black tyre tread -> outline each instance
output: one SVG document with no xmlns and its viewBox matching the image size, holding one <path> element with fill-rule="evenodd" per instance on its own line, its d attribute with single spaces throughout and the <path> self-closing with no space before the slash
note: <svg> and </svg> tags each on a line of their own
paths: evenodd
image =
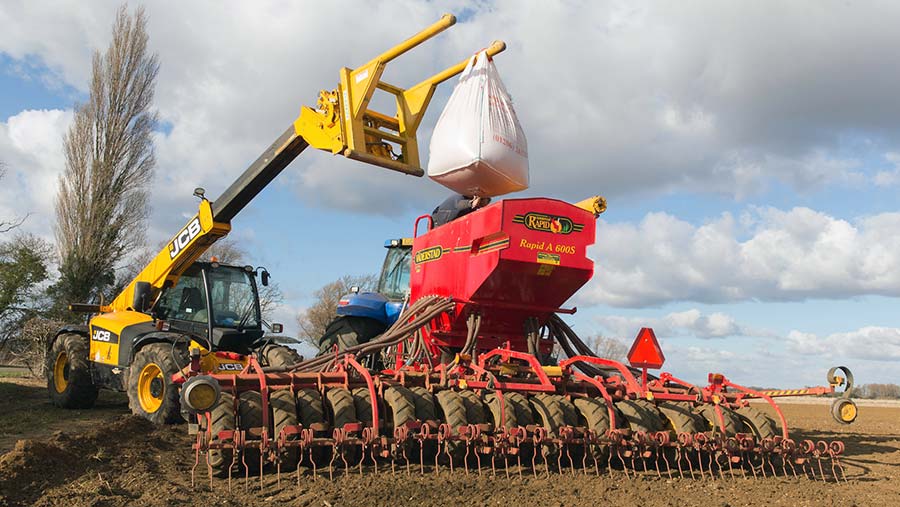
<svg viewBox="0 0 900 507">
<path fill-rule="evenodd" d="M 415 407 L 416 419 L 421 422 L 428 421 L 437 421 L 438 418 L 433 394 L 426 388 L 417 386 L 409 389 L 412 394 Z"/>
<path fill-rule="evenodd" d="M 700 424 L 691 404 L 686 402 L 662 402 L 657 407 L 664 417 L 664 423 L 668 422 L 667 429 L 676 434 L 681 433 L 694 433 L 703 431 L 704 427 Z"/>
<path fill-rule="evenodd" d="M 565 425 L 564 413 L 557 396 L 544 393 L 539 393 L 534 395 L 530 399 L 531 405 L 538 418 L 536 423 L 544 427 L 550 436 L 557 437 L 559 428 Z"/>
<path fill-rule="evenodd" d="M 325 411 L 321 395 L 318 390 L 312 389 L 299 389 L 296 393 L 296 404 L 298 417 L 299 421 L 304 427 L 308 427 L 312 424 L 325 422 Z"/>
<path fill-rule="evenodd" d="M 450 426 L 455 434 L 459 427 L 467 425 L 466 410 L 463 400 L 458 393 L 450 390 L 438 391 L 436 395 L 437 404 L 442 414 L 442 421 Z"/>
<path fill-rule="evenodd" d="M 706 430 L 715 433 L 720 433 L 722 429 L 715 409 L 715 405 L 711 404 L 702 404 L 695 409 L 696 413 L 702 417 L 706 424 Z M 735 414 L 731 409 L 720 405 L 725 426 L 725 436 L 733 436 L 742 431 L 743 427 L 743 423 Z"/>
<path fill-rule="evenodd" d="M 595 432 L 598 437 L 603 437 L 610 428 L 610 422 L 608 408 L 605 401 L 592 398 L 584 398 L 580 397 L 574 399 L 573 403 L 581 417 L 584 421 L 584 425 Z"/>
<path fill-rule="evenodd" d="M 468 425 L 468 421 L 466 418 L 466 408 L 462 397 L 456 392 L 449 390 L 438 391 L 435 397 L 442 416 L 442 421 L 448 425 L 451 429 L 453 434 L 457 434 L 460 427 Z M 465 451 L 465 447 L 463 443 L 458 441 L 448 441 L 446 445 L 452 456 L 457 459 L 462 457 Z"/>
<path fill-rule="evenodd" d="M 238 427 L 242 430 L 248 430 L 252 428 L 258 428 L 262 427 L 262 395 L 257 391 L 246 391 L 239 395 L 238 414 L 239 418 Z"/>
<path fill-rule="evenodd" d="M 49 396 L 52 403 L 57 407 L 71 409 L 79 409 L 92 408 L 99 394 L 99 389 L 93 383 L 91 378 L 89 356 L 89 342 L 87 337 L 74 333 L 63 333 L 55 338 L 47 358 L 47 375 Z M 67 387 L 62 393 L 58 393 L 55 388 L 53 367 L 59 352 L 66 352 L 69 365 L 69 378 Z"/>
<path fill-rule="evenodd" d="M 369 390 L 367 387 L 359 387 L 352 390 L 352 394 L 355 406 L 356 416 L 359 422 L 363 423 L 367 426 L 372 426 L 372 403 Z"/>
<path fill-rule="evenodd" d="M 239 395 L 238 406 L 238 429 L 246 431 L 252 428 L 261 428 L 263 424 L 262 395 L 258 391 L 245 391 Z M 258 448 L 250 445 L 243 448 L 244 459 L 249 470 L 257 470 L 260 465 L 260 452 Z"/>
<path fill-rule="evenodd" d="M 399 427 L 416 420 L 416 409 L 414 400 L 414 396 L 411 391 L 403 386 L 398 385 L 385 388 L 383 396 L 386 405 L 390 410 L 391 429 Z M 386 431 L 390 428 L 383 428 Z"/>
<path fill-rule="evenodd" d="M 772 438 L 778 434 L 777 429 L 777 425 L 773 419 L 755 407 L 745 406 L 734 411 L 735 415 L 740 419 L 743 424 L 743 432 L 748 433 L 752 433 L 757 439 Z"/>
<path fill-rule="evenodd" d="M 345 424 L 358 422 L 356 413 L 354 397 L 349 390 L 342 388 L 333 388 L 326 391 L 326 402 L 328 405 L 332 421 L 332 428 L 342 428 Z"/>
<path fill-rule="evenodd" d="M 171 381 L 171 376 L 179 371 L 188 362 L 184 357 L 184 351 L 176 347 L 175 354 L 181 355 L 182 364 L 178 364 L 173 357 L 173 348 L 171 343 L 151 343 L 138 350 L 129 368 L 127 383 L 127 392 L 132 413 L 145 418 L 156 424 L 170 424 L 177 423 L 182 421 L 179 391 L 179 386 Z M 155 363 L 162 371 L 164 382 L 163 402 L 159 409 L 152 413 L 147 413 L 140 404 L 138 393 L 138 382 L 141 370 L 150 363 Z"/>
<path fill-rule="evenodd" d="M 229 430 L 235 430 L 236 426 L 235 421 L 234 400 L 231 394 L 222 392 L 218 402 L 210 412 L 210 437 L 212 441 L 218 440 L 217 436 L 219 432 Z M 214 475 L 218 477 L 226 477 L 233 460 L 233 453 L 232 449 L 210 449 L 208 457 L 209 463 L 213 470 Z"/>
<path fill-rule="evenodd" d="M 664 430 L 664 426 L 660 415 L 653 404 L 645 400 L 623 400 L 616 403 L 616 407 L 628 423 L 629 428 L 633 431 L 652 432 L 656 432 Z"/>
<path fill-rule="evenodd" d="M 517 414 L 515 407 L 509 400 L 506 394 L 503 399 L 504 403 L 503 419 L 501 421 L 501 401 L 499 396 L 495 393 L 490 393 L 485 397 L 485 401 L 489 409 L 491 415 L 493 428 L 495 432 L 502 427 L 509 429 L 518 425 Z"/>
<path fill-rule="evenodd" d="M 579 419 L 578 412 L 575 406 L 568 397 L 560 395 L 558 397 L 558 401 L 563 412 L 564 420 L 565 425 L 575 427 L 579 425 Z"/>
<path fill-rule="evenodd" d="M 263 366 L 278 367 L 285 367 L 300 363 L 302 359 L 298 352 L 291 348 L 286 346 L 273 344 L 267 344 L 259 351 L 262 358 Z"/>
<path fill-rule="evenodd" d="M 276 442 L 279 436 L 282 429 L 288 426 L 294 426 L 298 425 L 297 409 L 294 395 L 288 390 L 278 390 L 270 393 L 270 406 L 272 411 L 273 431 L 271 438 Z M 296 467 L 299 455 L 297 447 L 286 447 L 283 452 L 281 465 L 285 468 L 292 469 Z M 297 435 L 290 435 L 287 440 L 293 440 L 297 438 Z"/>
<path fill-rule="evenodd" d="M 480 397 L 473 391 L 467 389 L 463 389 L 457 392 L 462 397 L 466 410 L 466 417 L 470 424 L 484 424 L 489 422 L 485 410 L 485 406 Z"/>
<path fill-rule="evenodd" d="M 509 400 L 510 404 L 515 407 L 516 419 L 518 425 L 523 427 L 535 424 L 535 418 L 531 406 L 525 396 L 516 392 L 505 393 L 506 399 Z"/>
</svg>

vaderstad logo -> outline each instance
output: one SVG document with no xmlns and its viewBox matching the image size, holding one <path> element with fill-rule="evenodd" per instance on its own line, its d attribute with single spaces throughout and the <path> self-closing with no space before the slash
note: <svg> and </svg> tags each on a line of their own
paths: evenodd
<svg viewBox="0 0 900 507">
<path fill-rule="evenodd" d="M 202 230 L 200 224 L 199 217 L 195 217 L 187 226 L 180 231 L 169 245 L 170 258 L 174 259 Z"/>
<path fill-rule="evenodd" d="M 562 216 L 554 216 L 540 213 L 530 212 L 523 215 L 516 215 L 513 219 L 513 223 L 521 224 L 531 230 L 554 233 L 555 234 L 569 234 L 573 232 L 579 232 L 583 230 L 584 225 L 575 223 L 570 218 Z"/>
<path fill-rule="evenodd" d="M 434 246 L 420 251 L 415 254 L 414 261 L 417 265 L 418 264 L 434 261 L 440 259 L 443 254 L 443 248 L 440 246 Z"/>
</svg>

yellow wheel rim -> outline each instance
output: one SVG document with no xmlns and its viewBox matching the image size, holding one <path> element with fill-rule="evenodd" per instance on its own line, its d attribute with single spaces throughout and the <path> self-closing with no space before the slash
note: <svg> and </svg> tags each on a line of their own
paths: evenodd
<svg viewBox="0 0 900 507">
<path fill-rule="evenodd" d="M 845 421 L 852 421 L 855 419 L 857 412 L 856 407 L 851 403 L 845 403 L 840 409 L 841 418 Z"/>
<path fill-rule="evenodd" d="M 149 363 L 139 373 L 137 389 L 139 402 L 143 410 L 148 413 L 155 413 L 162 405 L 165 392 L 165 384 L 162 370 L 154 363 Z"/>
<path fill-rule="evenodd" d="M 54 387 L 58 393 L 63 393 L 66 389 L 68 385 L 68 361 L 66 352 L 60 352 L 56 358 L 53 367 L 53 375 Z"/>
</svg>

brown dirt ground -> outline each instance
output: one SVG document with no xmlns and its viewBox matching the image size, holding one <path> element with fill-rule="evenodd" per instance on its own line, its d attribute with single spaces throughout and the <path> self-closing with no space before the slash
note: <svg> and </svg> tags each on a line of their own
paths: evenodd
<svg viewBox="0 0 900 507">
<path fill-rule="evenodd" d="M 196 490 L 191 487 L 190 474 L 193 458 L 185 426 L 155 428 L 144 420 L 130 417 L 124 397 L 104 393 L 98 410 L 86 411 L 60 411 L 50 406 L 42 382 L 19 379 L 0 379 L 0 452 L 6 452 L 0 459 L 0 505 L 74 506 L 261 505 L 341 506 L 346 505 L 561 505 L 744 506 L 749 505 L 834 506 L 900 505 L 900 407 L 863 407 L 856 424 L 842 427 L 831 421 L 827 406 L 784 405 L 785 414 L 794 426 L 794 438 L 842 439 L 848 444 L 844 464 L 849 481 L 846 485 L 791 478 L 704 480 L 655 478 L 656 474 L 629 479 L 620 471 L 598 477 L 571 474 L 507 479 L 502 473 L 495 477 L 442 470 L 439 475 L 390 475 L 383 466 L 379 474 L 351 475 L 313 480 L 307 474 L 300 485 L 285 476 L 279 489 L 272 473 L 260 487 L 258 479 L 248 488 L 239 480 L 230 494 L 225 480 L 216 480 L 210 490 L 203 470 Z"/>
</svg>

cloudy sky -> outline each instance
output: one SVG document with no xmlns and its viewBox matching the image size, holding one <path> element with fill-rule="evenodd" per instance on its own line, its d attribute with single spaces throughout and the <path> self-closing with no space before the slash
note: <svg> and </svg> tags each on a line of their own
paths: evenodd
<svg viewBox="0 0 900 507">
<path fill-rule="evenodd" d="M 860 382 L 900 382 L 900 108 L 900 67 L 894 64 L 900 41 L 900 4 L 893 2 L 504 2 L 322 1 L 154 2 L 148 5 L 151 46 L 161 60 L 156 103 L 162 123 L 155 140 L 158 163 L 148 235 L 152 245 L 168 238 L 197 210 L 192 188 L 202 186 L 215 197 L 295 118 L 301 105 L 314 105 L 318 90 L 335 86 L 340 66 L 355 67 L 450 11 L 461 19 L 454 28 L 391 65 L 386 81 L 407 86 L 456 62 L 498 38 L 509 47 L 496 61 L 529 140 L 532 187 L 522 194 L 577 200 L 599 192 L 609 199 L 609 210 L 598 224 L 595 279 L 572 301 L 580 310 L 569 319 L 580 334 L 604 333 L 630 342 L 640 327 L 652 325 L 663 342 L 667 369 L 699 382 L 708 371 L 722 371 L 739 383 L 786 386 L 821 383 L 829 365 L 847 364 Z M 308 150 L 233 222 L 233 237 L 274 274 L 288 298 L 278 314 L 290 329 L 315 288 L 346 273 L 371 273 L 381 268 L 383 239 L 410 235 L 412 220 L 438 203 L 447 191 L 436 184 Z M 63 166 L 61 137 L 71 122 L 74 104 L 85 100 L 92 52 L 106 47 L 117 3 L 9 1 L 0 4 L 0 158 L 8 167 L 0 188 L 0 218 L 30 215 L 23 229 L 51 239 L 56 179 Z M 434 123 L 453 84 L 438 90 L 420 133 L 424 159 Z"/>
</svg>

